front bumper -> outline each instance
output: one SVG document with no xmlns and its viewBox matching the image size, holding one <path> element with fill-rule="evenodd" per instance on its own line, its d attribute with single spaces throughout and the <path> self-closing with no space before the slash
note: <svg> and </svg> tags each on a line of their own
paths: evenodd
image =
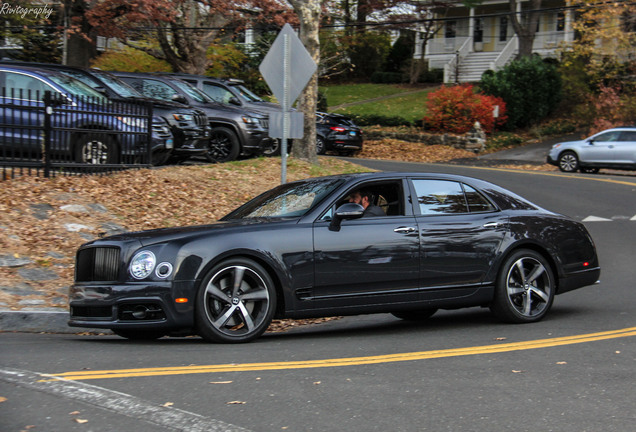
<svg viewBox="0 0 636 432">
<path fill-rule="evenodd" d="M 179 282 L 135 283 L 116 285 L 76 284 L 71 287 L 69 293 L 70 319 L 68 325 L 74 327 L 102 328 L 115 329 L 157 329 L 176 330 L 192 328 L 194 324 L 194 310 L 195 292 L 193 280 Z M 176 299 L 187 299 L 187 302 L 177 302 Z"/>
</svg>

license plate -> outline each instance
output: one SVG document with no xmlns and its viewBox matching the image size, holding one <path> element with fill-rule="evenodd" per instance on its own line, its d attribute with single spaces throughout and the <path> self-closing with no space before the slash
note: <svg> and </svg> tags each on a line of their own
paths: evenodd
<svg viewBox="0 0 636 432">
<path fill-rule="evenodd" d="M 173 140 L 174 139 L 167 139 L 165 143 L 165 148 L 168 149 L 172 149 L 174 147 Z"/>
<path fill-rule="evenodd" d="M 356 132 L 354 131 L 350 131 L 349 134 L 351 136 L 356 136 Z"/>
</svg>

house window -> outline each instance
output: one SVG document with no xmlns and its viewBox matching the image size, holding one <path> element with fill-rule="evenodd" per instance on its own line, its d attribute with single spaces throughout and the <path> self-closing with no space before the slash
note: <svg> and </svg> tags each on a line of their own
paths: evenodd
<svg viewBox="0 0 636 432">
<path fill-rule="evenodd" d="M 445 24 L 445 38 L 455 38 L 456 36 L 456 28 L 457 22 L 455 21 L 447 21 Z"/>
<path fill-rule="evenodd" d="M 501 16 L 500 19 L 499 40 L 500 42 L 504 42 L 507 40 L 508 26 L 508 17 L 506 16 Z"/>
<path fill-rule="evenodd" d="M 564 31 L 565 27 L 565 13 L 563 12 L 559 12 L 558 14 L 557 12 L 556 31 Z"/>
<path fill-rule="evenodd" d="M 475 18 L 474 23 L 474 32 L 473 39 L 474 37 L 474 42 L 483 42 L 483 19 L 481 18 Z"/>
</svg>

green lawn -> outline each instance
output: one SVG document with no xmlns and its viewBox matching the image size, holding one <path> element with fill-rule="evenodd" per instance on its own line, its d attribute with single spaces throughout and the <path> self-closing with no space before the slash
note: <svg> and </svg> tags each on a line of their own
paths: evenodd
<svg viewBox="0 0 636 432">
<path fill-rule="evenodd" d="M 327 99 L 328 106 L 335 106 L 347 103 L 357 102 L 383 96 L 391 95 L 407 91 L 407 89 L 398 85 L 384 84 L 346 84 L 342 85 L 320 86 L 319 90 Z"/>
<path fill-rule="evenodd" d="M 411 94 L 389 98 L 378 101 L 358 104 L 339 109 L 333 112 L 344 114 L 395 116 L 403 118 L 412 122 L 423 118 L 426 112 L 426 101 L 428 93 L 438 88 L 434 87 L 421 91 L 411 90 L 407 88 L 394 85 L 370 84 L 356 84 L 354 85 L 344 85 L 321 87 L 321 91 L 327 96 L 328 103 L 331 107 L 345 103 L 358 102 L 374 98 L 412 91 L 417 91 Z"/>
</svg>

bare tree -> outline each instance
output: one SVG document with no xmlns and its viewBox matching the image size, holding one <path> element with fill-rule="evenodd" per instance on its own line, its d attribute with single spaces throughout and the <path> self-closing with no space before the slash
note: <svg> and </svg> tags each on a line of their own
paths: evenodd
<svg viewBox="0 0 636 432">
<path fill-rule="evenodd" d="M 518 58 L 532 55 L 534 41 L 541 11 L 540 11 L 542 0 L 530 0 L 530 10 L 518 12 L 518 0 L 509 0 L 511 21 L 515 32 L 518 37 L 519 41 Z"/>
</svg>

